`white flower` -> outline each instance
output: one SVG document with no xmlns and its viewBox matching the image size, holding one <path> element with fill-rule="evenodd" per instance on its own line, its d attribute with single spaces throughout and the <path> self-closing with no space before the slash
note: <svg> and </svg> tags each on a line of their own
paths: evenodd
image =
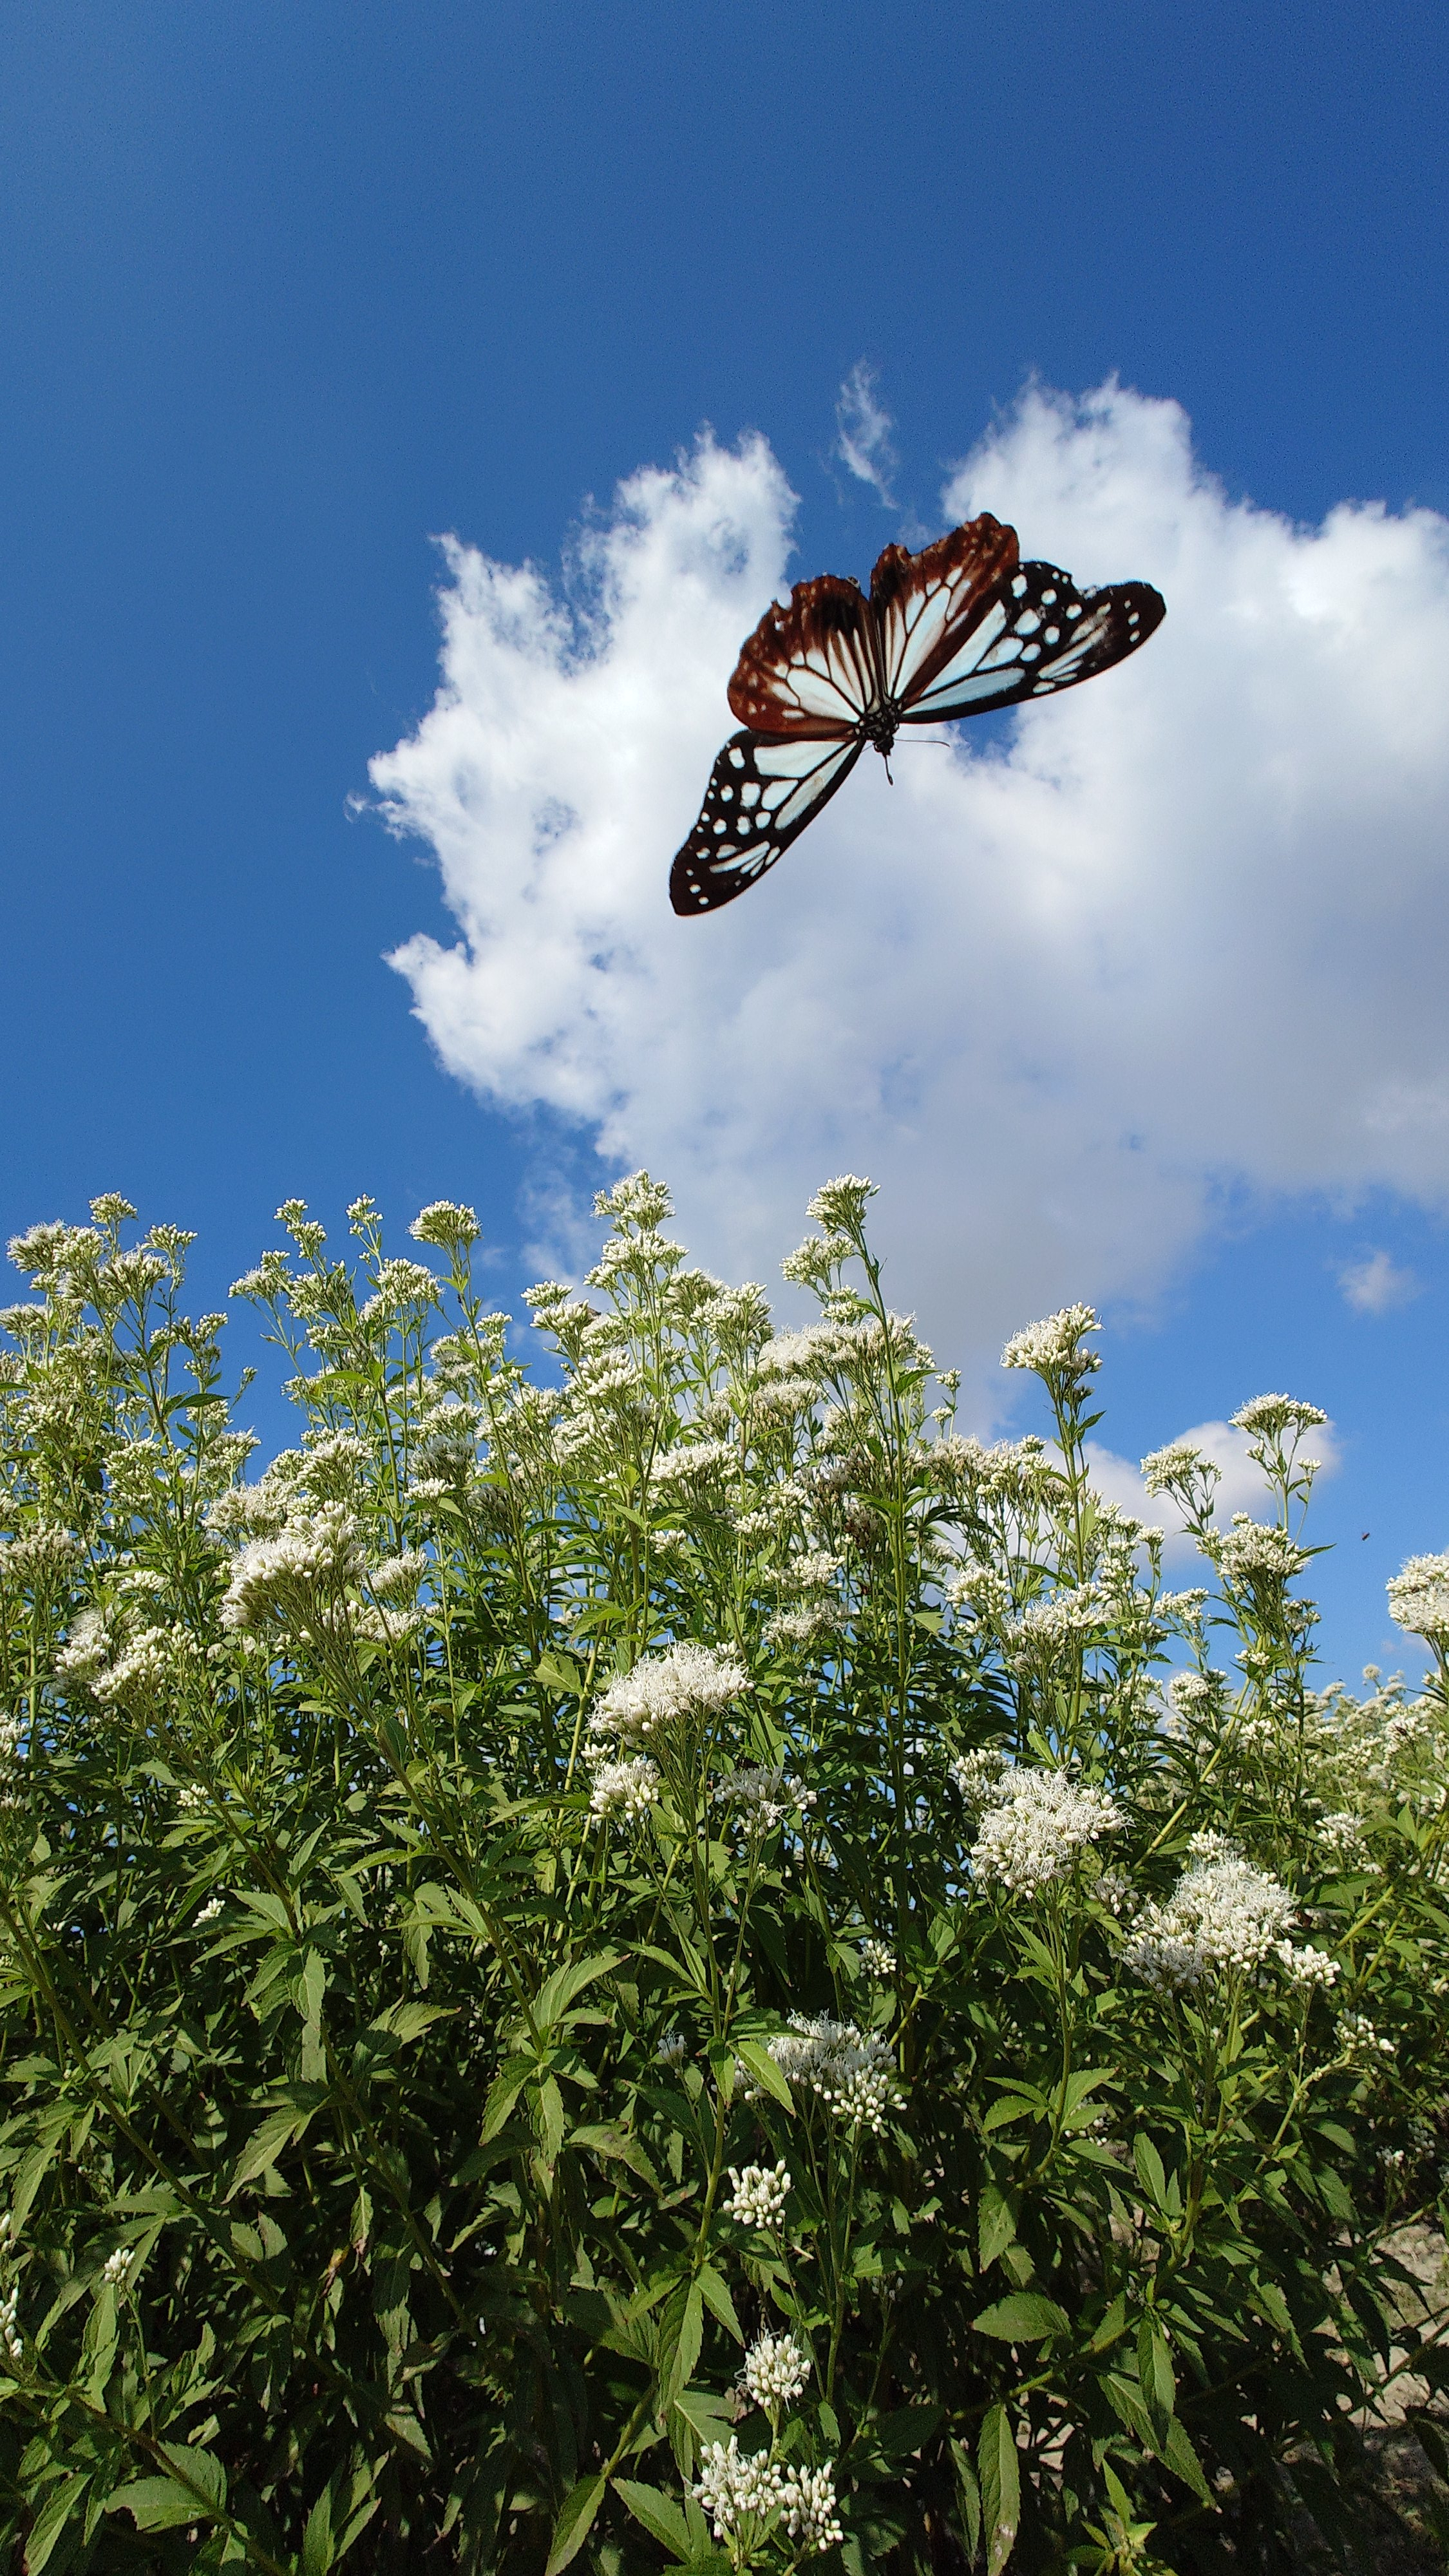
<svg viewBox="0 0 1449 2576">
<path fill-rule="evenodd" d="M 793 2178 L 782 2159 L 771 2169 L 753 2163 L 742 2169 L 728 2167 L 732 2191 L 723 2204 L 725 2213 L 742 2225 L 764 2231 L 776 2229 L 783 2217 Z"/>
<path fill-rule="evenodd" d="M 1211 1551 L 1225 1582 L 1238 1589 L 1249 1587 L 1256 1579 L 1283 1583 L 1299 1572 L 1307 1560 L 1304 1552 L 1279 1524 L 1257 1524 L 1245 1513 L 1234 1513 L 1230 1531 L 1214 1540 Z"/>
<path fill-rule="evenodd" d="M 467 1248 L 478 1239 L 480 1230 L 475 1212 L 469 1207 L 441 1200 L 425 1207 L 414 1220 L 409 1230 L 414 1239 L 441 1249 Z"/>
<path fill-rule="evenodd" d="M 769 2052 L 791 2083 L 805 2086 L 846 2122 L 858 2123 L 880 2135 L 888 2109 L 902 2106 L 903 2098 L 889 2045 L 877 2035 L 864 2033 L 854 2024 L 837 2022 L 827 2015 L 811 2016 L 791 2015 L 789 2028 L 767 2041 Z"/>
<path fill-rule="evenodd" d="M 1006 1766 L 1004 1753 L 996 1747 L 983 1747 L 957 1757 L 950 1764 L 951 1775 L 967 1805 L 976 1808 L 986 1805 L 996 1791 Z"/>
<path fill-rule="evenodd" d="M 717 2541 L 732 2533 L 745 2517 L 770 2515 L 782 2499 L 782 2475 L 765 2454 L 741 2454 L 737 2435 L 731 2435 L 728 2446 L 715 2442 L 701 2448 L 699 2476 L 691 2491 L 708 2515 Z"/>
<path fill-rule="evenodd" d="M 424 1550 L 409 1549 L 388 1559 L 371 1569 L 367 1576 L 368 1589 L 376 1598 L 386 1601 L 411 1598 L 428 1569 L 429 1561 Z"/>
<path fill-rule="evenodd" d="M 828 2460 L 818 2469 L 790 2468 L 781 2483 L 780 2498 L 789 2535 L 817 2554 L 823 2554 L 844 2539 L 833 2482 L 833 2460 Z"/>
<path fill-rule="evenodd" d="M 895 1950 L 888 1943 L 867 1935 L 858 1945 L 861 1964 L 868 1974 L 882 1981 L 888 1980 L 894 1975 L 897 1963 Z"/>
<path fill-rule="evenodd" d="M 1196 1987 L 1214 1972 L 1258 1968 L 1283 1940 L 1293 1914 L 1292 1900 L 1277 1880 L 1252 1868 L 1241 1856 L 1221 1849 L 1221 1837 L 1212 1837 L 1217 1853 L 1194 1861 L 1166 1903 L 1147 1905 L 1133 1939 L 1123 1948 L 1124 1965 L 1162 1991 Z"/>
<path fill-rule="evenodd" d="M 1104 1790 L 1083 1784 L 1065 1770 L 1017 1766 L 1002 1775 L 980 1825 L 973 1851 L 973 1865 L 978 1879 L 1032 1896 L 1071 1868 L 1079 1852 L 1105 1834 L 1120 1829 L 1126 1819 Z"/>
<path fill-rule="evenodd" d="M 177 1792 L 177 1806 L 184 1813 L 206 1812 L 210 1803 L 209 1794 L 204 1784 L 192 1781 L 181 1785 Z"/>
<path fill-rule="evenodd" d="M 789 2334 L 777 2336 L 766 2333 L 757 2339 L 747 2352 L 742 2373 L 743 2383 L 753 2401 L 772 2416 L 802 2391 L 810 2375 L 811 2361 Z"/>
<path fill-rule="evenodd" d="M 1315 1828 L 1317 1839 L 1327 1852 L 1346 1858 L 1355 1857 L 1365 1849 L 1365 1830 L 1362 1820 L 1350 1811 L 1338 1811 L 1319 1817 Z"/>
<path fill-rule="evenodd" d="M 791 1817 L 798 1817 L 815 1803 L 815 1794 L 787 1781 L 783 1769 L 746 1766 L 724 1777 L 714 1793 L 716 1798 L 733 1804 L 742 1810 L 748 1828 L 755 1832 L 766 1832 Z"/>
<path fill-rule="evenodd" d="M 1063 1651 L 1102 1625 L 1103 1606 L 1096 1587 L 1090 1584 L 1062 1591 L 1029 1605 L 1003 1632 L 1002 1655 L 1013 1670 L 1020 1672 L 1049 1668 Z"/>
<path fill-rule="evenodd" d="M 12 2291 L 0 2305 L 0 2339 L 12 2364 L 22 2362 L 24 2355 L 24 2344 L 17 2325 L 17 2313 L 18 2303 L 16 2294 Z"/>
<path fill-rule="evenodd" d="M 1340 2044 L 1347 2053 L 1371 2059 L 1376 2056 L 1394 2057 L 1395 2045 L 1391 2039 L 1381 2036 L 1371 2020 L 1358 2012 L 1340 2012 L 1337 2025 Z"/>
<path fill-rule="evenodd" d="M 867 1178 L 846 1174 L 822 1185 L 807 1205 L 807 1216 L 833 1234 L 858 1231 L 863 1222 L 866 1201 L 877 1193 L 877 1185 Z"/>
<path fill-rule="evenodd" d="M 688 2043 L 684 2034 L 676 2030 L 663 2035 L 658 2043 L 655 2053 L 657 2061 L 667 2065 L 676 2063 L 688 2053 Z"/>
<path fill-rule="evenodd" d="M 309 1604 L 319 1593 L 335 1596 L 348 1581 L 359 1581 L 365 1570 L 360 1524 L 341 1502 L 330 1501 L 314 1513 L 292 1512 L 279 1536 L 253 1540 L 238 1554 L 220 1611 L 221 1625 L 232 1630 L 255 1629 L 275 1614 Z"/>
<path fill-rule="evenodd" d="M 679 1443 L 659 1454 L 654 1461 L 650 1473 L 651 1486 L 666 1486 L 677 1483 L 701 1481 L 714 1474 L 740 1465 L 739 1453 L 734 1444 L 725 1439 L 706 1439 Z"/>
<path fill-rule="evenodd" d="M 707 1648 L 685 1640 L 656 1655 L 644 1657 L 628 1674 L 617 1677 L 599 1698 L 590 1719 L 591 1734 L 612 1735 L 624 1743 L 643 1745 L 658 1732 L 693 1716 L 717 1715 L 748 1686 L 745 1669 L 727 1650 Z"/>
<path fill-rule="evenodd" d="M 1328 1988 L 1335 1983 L 1340 1973 L 1340 1963 L 1328 1953 L 1307 1943 L 1297 1947 L 1286 1941 L 1276 1944 L 1276 1954 L 1280 1962 L 1297 1982 L 1305 1986 Z"/>
<path fill-rule="evenodd" d="M 195 1919 L 195 1928 L 199 1928 L 208 1924 L 217 1919 L 224 1909 L 221 1897 L 213 1897 L 198 1913 Z"/>
<path fill-rule="evenodd" d="M 1248 1433 L 1276 1437 L 1289 1427 L 1298 1433 L 1308 1428 L 1324 1426 L 1328 1420 L 1326 1413 L 1315 1406 L 1283 1394 L 1266 1394 L 1248 1401 L 1231 1418 L 1232 1425 Z"/>
<path fill-rule="evenodd" d="M 120 2247 L 113 2251 L 102 2267 L 102 2280 L 117 2287 L 124 2286 L 128 2280 L 133 2258 L 131 2248 Z"/>
<path fill-rule="evenodd" d="M 1085 1376 L 1100 1367 L 1100 1354 L 1082 1348 L 1084 1335 L 1100 1330 L 1099 1320 L 1091 1306 L 1076 1303 L 1020 1331 L 1009 1339 L 1002 1353 L 1002 1367 Z"/>
<path fill-rule="evenodd" d="M 661 1777 L 657 1765 L 645 1755 L 601 1763 L 594 1774 L 590 1808 L 593 1815 L 602 1819 L 620 1818 L 626 1821 L 635 1821 L 657 1802 L 660 1794 Z"/>
<path fill-rule="evenodd" d="M 1390 1616 L 1406 1632 L 1437 1640 L 1449 1636 L 1449 1552 L 1411 1557 L 1386 1586 Z"/>
<path fill-rule="evenodd" d="M 1208 1464 L 1195 1444 L 1187 1439 L 1180 1438 L 1145 1456 L 1140 1463 L 1140 1470 L 1147 1495 L 1154 1497 L 1173 1490 L 1191 1478 L 1198 1469 Z"/>
</svg>

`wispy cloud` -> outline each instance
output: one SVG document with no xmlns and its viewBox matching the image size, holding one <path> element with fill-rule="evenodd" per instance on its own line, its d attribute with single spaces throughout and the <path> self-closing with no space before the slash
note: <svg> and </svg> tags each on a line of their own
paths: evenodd
<svg viewBox="0 0 1449 2576">
<path fill-rule="evenodd" d="M 558 1113 L 615 1169 L 647 1161 L 675 1184 L 685 1237 L 715 1270 L 769 1276 L 815 1183 L 842 1167 L 876 1174 L 893 1296 L 996 1391 L 995 1354 L 1010 1328 L 1075 1298 L 1151 1297 L 1205 1238 L 1228 1184 L 1253 1194 L 1387 1190 L 1449 1208 L 1449 1035 L 1439 985 L 1449 917 L 1443 838 L 1449 770 L 1441 675 L 1449 660 L 1449 524 L 1432 512 L 1342 503 L 1315 529 L 1229 499 L 1198 465 L 1182 410 L 1110 385 L 1077 402 L 1032 389 L 951 479 L 941 524 L 989 507 L 1083 580 L 1154 579 L 1169 601 L 1164 630 L 1122 670 L 1022 713 L 1004 749 L 900 747 L 893 788 L 871 757 L 774 873 L 723 915 L 681 923 L 668 910 L 666 877 L 730 720 L 723 692 L 741 640 L 785 579 L 793 498 L 765 442 L 700 446 L 673 469 L 637 473 L 583 542 L 569 611 L 539 572 L 448 549 L 441 684 L 433 710 L 373 771 L 394 826 L 431 844 L 459 939 L 411 939 L 394 957 L 444 1065 L 491 1100 Z"/>
<path fill-rule="evenodd" d="M 1422 1282 L 1411 1268 L 1398 1266 L 1386 1250 L 1377 1249 L 1344 1266 L 1338 1273 L 1340 1287 L 1347 1302 L 1356 1312 L 1376 1316 L 1385 1314 L 1411 1301 L 1421 1292 Z"/>
<path fill-rule="evenodd" d="M 840 388 L 836 405 L 837 455 L 854 477 L 872 487 L 886 507 L 895 506 L 890 483 L 898 462 L 891 440 L 893 420 L 877 399 L 877 373 L 864 359 L 857 361 Z"/>
</svg>

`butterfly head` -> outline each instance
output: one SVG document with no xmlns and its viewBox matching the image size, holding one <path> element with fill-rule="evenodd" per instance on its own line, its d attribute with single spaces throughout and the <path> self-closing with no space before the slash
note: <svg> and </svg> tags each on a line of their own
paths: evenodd
<svg viewBox="0 0 1449 2576">
<path fill-rule="evenodd" d="M 893 698 L 881 698 L 870 707 L 861 719 L 860 732 L 863 740 L 873 745 L 887 762 L 899 728 L 901 719 L 898 702 Z"/>
</svg>

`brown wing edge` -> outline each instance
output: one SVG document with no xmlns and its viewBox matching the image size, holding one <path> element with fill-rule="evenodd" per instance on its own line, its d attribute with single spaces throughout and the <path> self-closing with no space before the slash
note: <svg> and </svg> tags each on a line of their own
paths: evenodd
<svg viewBox="0 0 1449 2576">
<path fill-rule="evenodd" d="M 745 728 L 768 735 L 827 740 L 842 738 L 853 729 L 849 723 L 784 715 L 770 686 L 771 669 L 837 635 L 852 636 L 867 672 L 876 669 L 875 639 L 870 605 L 855 579 L 826 574 L 793 586 L 788 607 L 773 601 L 742 648 L 727 690 L 731 712 Z"/>
<path fill-rule="evenodd" d="M 934 651 L 911 674 L 905 702 L 927 688 L 961 645 L 1001 586 L 1016 570 L 1019 559 L 1017 531 L 986 512 L 954 529 L 914 555 L 898 544 L 884 549 L 871 575 L 871 602 L 880 619 L 910 592 L 928 589 L 936 580 L 949 584 L 958 596 L 949 625 Z"/>
</svg>

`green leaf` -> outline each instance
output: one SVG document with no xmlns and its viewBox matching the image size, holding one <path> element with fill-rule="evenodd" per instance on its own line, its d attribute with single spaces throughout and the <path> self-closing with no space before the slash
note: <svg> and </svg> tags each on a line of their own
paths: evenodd
<svg viewBox="0 0 1449 2576">
<path fill-rule="evenodd" d="M 274 2165 L 277 2157 L 285 2147 L 303 2135 L 313 2115 L 312 2108 L 287 2107 L 269 2114 L 254 2133 L 238 2159 L 226 2195 L 229 2200 L 247 2183 Z"/>
<path fill-rule="evenodd" d="M 334 2550 L 332 2532 L 332 2488 L 330 2483 L 322 2490 L 308 2516 L 303 2533 L 299 2576 L 327 2576 L 334 2562 Z"/>
<path fill-rule="evenodd" d="M 789 2084 L 782 2070 L 765 2045 L 753 2040 L 741 2040 L 735 2043 L 735 2054 L 742 2066 L 755 2082 L 788 2112 L 793 2113 L 794 2103 Z"/>
<path fill-rule="evenodd" d="M 673 2552 L 678 2560 L 687 2562 L 692 2554 L 692 2544 L 685 2516 L 679 2505 L 656 2488 L 633 2480 L 620 2478 L 615 2480 L 615 2489 L 631 2513 L 653 2537 Z"/>
<path fill-rule="evenodd" d="M 1174 2415 L 1167 2426 L 1165 2436 L 1159 2447 L 1163 2462 L 1196 2493 L 1202 2502 L 1212 2504 L 1213 2498 L 1207 2480 L 1192 2444 L 1179 2418 Z"/>
<path fill-rule="evenodd" d="M 608 2484 L 606 2474 L 597 2473 L 579 2479 L 564 2501 L 555 2525 L 544 2576 L 559 2576 L 559 2571 L 569 2564 L 583 2544 L 596 2516 Z"/>
<path fill-rule="evenodd" d="M 1014 2545 L 1020 2517 L 1019 2463 L 1013 2427 L 1005 2406 L 998 2403 L 989 2410 L 982 2425 L 978 2453 L 982 2515 L 987 2544 L 987 2576 L 1000 2576 Z"/>
<path fill-rule="evenodd" d="M 537 2092 L 535 2123 L 545 2160 L 550 2166 L 555 2163 L 565 2134 L 566 2118 L 561 2094 L 556 2080 L 550 2075 L 544 2079 Z"/>
<path fill-rule="evenodd" d="M 1036 2292 L 1017 2291 L 988 2307 L 973 2320 L 975 2330 L 1008 2343 L 1027 2345 L 1069 2332 L 1069 2322 L 1064 2312 L 1054 2301 Z"/>
<path fill-rule="evenodd" d="M 1008 2094 L 1002 2097 L 988 2109 L 981 2124 L 983 2134 L 989 2134 L 1024 2117 L 1040 2117 L 1042 2108 L 1040 2102 L 1021 2095 Z"/>
<path fill-rule="evenodd" d="M 557 1694 L 583 1697 L 586 1687 L 583 1670 L 570 1655 L 561 1650 L 547 1650 L 540 1655 L 535 1669 L 537 1677 L 547 1689 Z"/>
<path fill-rule="evenodd" d="M 1146 2198 L 1155 2209 L 1162 2209 L 1165 2205 L 1167 2188 L 1165 2171 L 1161 2157 L 1152 2141 L 1145 2134 L 1139 2133 L 1134 2137 L 1132 2150 L 1135 2169 Z"/>
<path fill-rule="evenodd" d="M 979 2482 L 964 2445 L 953 2437 L 950 2444 L 966 2524 L 967 2558 L 974 2563 L 979 2545 L 982 2514 Z"/>
<path fill-rule="evenodd" d="M 514 2056 L 505 2062 L 492 2084 L 486 2097 L 480 2144 L 487 2144 L 505 2125 L 520 2091 L 534 2069 L 535 2061 L 530 2057 Z"/>
<path fill-rule="evenodd" d="M 1156 2444 L 1160 2449 L 1175 2410 L 1176 2385 L 1167 2344 L 1152 2315 L 1144 2315 L 1139 2326 L 1137 2342 L 1138 2373 L 1147 2410 L 1153 2425 Z"/>
<path fill-rule="evenodd" d="M 395 2004 L 374 2018 L 369 2028 L 407 2043 L 417 2037 L 438 2020 L 455 2016 L 456 2008 L 428 2004 L 416 1999 L 408 1999 Z"/>
<path fill-rule="evenodd" d="M 981 2269 L 986 2270 L 1015 2238 L 1015 2219 L 1008 2201 L 995 2185 L 986 2185 L 978 2201 L 977 2220 L 978 2257 Z"/>
<path fill-rule="evenodd" d="M 707 2262 L 701 2269 L 698 2279 L 703 2298 L 717 2319 L 739 2344 L 743 2345 L 745 2340 L 727 2284 L 713 2265 Z"/>
<path fill-rule="evenodd" d="M 543 2036 L 549 2033 L 576 1998 L 587 1986 L 619 1965 L 624 1954 L 616 1950 L 609 1950 L 566 1965 L 554 1971 L 542 1987 L 531 2008 L 533 2021 Z"/>
<path fill-rule="evenodd" d="M 49 2560 L 68 2523 L 90 2486 L 90 2477 L 83 2473 L 73 2473 L 63 2479 L 51 2492 L 35 2521 L 25 2543 L 24 2562 L 25 2576 L 38 2576 Z"/>
</svg>

